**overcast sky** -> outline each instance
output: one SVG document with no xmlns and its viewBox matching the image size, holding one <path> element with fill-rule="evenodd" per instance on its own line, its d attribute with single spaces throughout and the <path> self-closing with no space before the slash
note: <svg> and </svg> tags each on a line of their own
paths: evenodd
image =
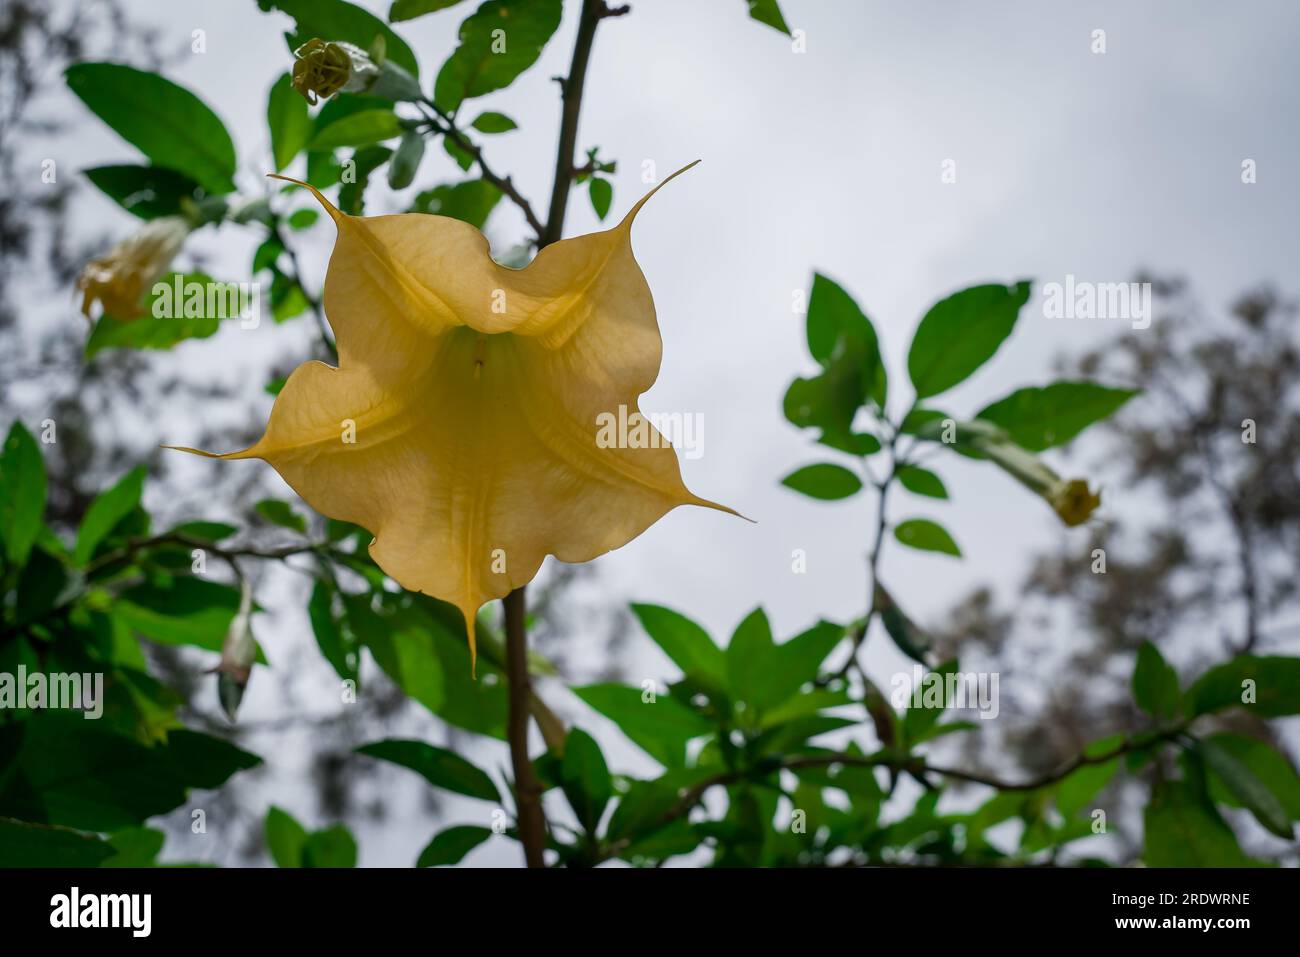
<svg viewBox="0 0 1300 957">
<path fill-rule="evenodd" d="M 885 345 L 895 408 L 908 401 L 904 357 L 916 321 L 937 298 L 980 281 L 1124 281 L 1140 268 L 1187 275 L 1208 307 L 1221 307 L 1244 287 L 1268 279 L 1295 293 L 1296 238 L 1299 11 L 1294 2 L 990 2 L 781 0 L 786 19 L 806 35 L 806 53 L 793 53 L 789 39 L 746 18 L 744 0 L 632 0 L 633 14 L 601 24 L 591 64 L 579 142 L 616 161 L 614 218 L 642 194 L 642 161 L 653 160 L 661 176 L 698 157 L 703 164 L 662 191 L 636 222 L 633 244 L 655 296 L 664 342 L 663 371 L 641 407 L 703 416 L 703 456 L 683 462 L 683 475 L 694 492 L 737 508 L 758 524 L 699 509 L 678 509 L 630 545 L 599 561 L 601 588 L 611 602 L 651 600 L 677 607 L 723 637 L 760 600 L 782 639 L 824 616 L 844 621 L 863 613 L 871 497 L 825 505 L 784 490 L 778 479 L 801 464 L 835 458 L 783 420 L 780 400 L 791 378 L 812 371 L 792 297 L 818 269 L 839 281 L 871 316 Z M 916 618 L 931 619 L 976 581 L 1013 585 L 1030 551 L 1066 534 L 1049 510 L 998 472 L 937 460 L 953 501 L 896 500 L 894 516 L 933 516 L 952 530 L 965 560 L 888 550 L 885 579 Z M 132 15 L 162 30 L 166 48 L 188 48 L 191 29 L 207 30 L 207 53 L 183 56 L 167 73 L 202 96 L 226 120 L 240 152 L 241 187 L 255 193 L 268 166 L 267 88 L 291 62 L 281 34 L 289 18 L 260 13 L 253 1 L 135 0 Z M 542 209 L 547 202 L 559 108 L 553 76 L 566 72 L 579 4 L 568 1 L 564 23 L 538 63 L 508 90 L 473 104 L 514 116 L 522 129 L 488 141 L 489 156 Z M 941 401 L 952 412 L 968 413 L 1020 386 L 1050 381 L 1051 359 L 1124 332 L 1125 322 L 1043 319 L 1037 287 L 1014 335 L 992 363 Z M 161 360 L 258 391 L 270 358 L 301 354 L 313 331 L 308 320 L 185 345 Z M 428 88 L 471 4 L 398 27 L 417 54 Z M 134 159 L 134 150 L 93 121 L 52 147 L 71 169 Z M 246 280 L 253 235 L 231 227 L 201 240 L 216 276 Z M 86 202 L 78 230 L 130 229 L 130 218 L 97 194 Z M 324 220 L 307 236 L 301 256 L 312 280 L 322 278 L 334 229 Z M 486 229 L 497 250 L 527 235 L 520 215 L 503 202 Z M 630 672 L 661 677 L 672 672 L 648 640 L 635 640 Z M 170 422 L 164 412 L 155 423 L 169 441 L 189 445 L 206 426 L 189 414 Z M 440 149 L 428 151 L 416 188 L 461 177 Z M 584 193 L 573 194 L 568 234 L 598 228 Z M 264 469 L 259 463 L 193 463 L 195 482 L 216 481 L 221 468 Z M 410 202 L 372 186 L 369 212 L 398 211 Z M 886 675 L 903 661 L 878 641 L 873 666 Z M 1125 510 L 1125 488 L 1106 482 L 1106 509 Z M 791 551 L 807 550 L 808 574 L 791 573 Z M 1241 183 L 1241 162 L 1256 160 L 1258 183 Z M 49 109 L 85 116 L 65 93 Z M 956 162 L 957 183 L 941 182 L 941 163 Z M 1105 31 L 1105 54 L 1090 52 L 1098 29 Z M 397 845 L 391 863 L 406 863 L 410 846 Z M 212 422 L 231 423 L 230 410 L 211 409 Z M 79 322 L 69 306 L 56 321 Z"/>
</svg>

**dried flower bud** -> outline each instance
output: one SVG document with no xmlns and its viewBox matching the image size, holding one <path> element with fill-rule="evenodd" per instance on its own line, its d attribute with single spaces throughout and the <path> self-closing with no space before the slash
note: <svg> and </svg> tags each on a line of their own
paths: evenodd
<svg viewBox="0 0 1300 957">
<path fill-rule="evenodd" d="M 313 106 L 321 98 L 328 98 L 340 92 L 363 92 L 394 100 L 419 100 L 422 93 L 415 79 L 405 70 L 390 61 L 382 58 L 382 44 L 376 46 L 375 57 L 353 44 L 341 41 L 329 42 L 314 38 L 294 51 L 296 59 L 292 71 L 292 86 Z"/>
</svg>

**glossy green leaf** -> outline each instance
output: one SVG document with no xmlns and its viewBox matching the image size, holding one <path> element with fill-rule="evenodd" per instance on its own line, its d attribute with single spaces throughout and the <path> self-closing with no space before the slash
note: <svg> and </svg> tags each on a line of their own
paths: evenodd
<svg viewBox="0 0 1300 957">
<path fill-rule="evenodd" d="M 1177 673 L 1164 659 L 1157 648 L 1149 641 L 1144 641 L 1138 649 L 1132 685 L 1135 700 L 1139 707 L 1154 717 L 1172 717 L 1177 711 L 1180 699 L 1180 687 Z"/>
<path fill-rule="evenodd" d="M 517 129 L 518 125 L 514 120 L 502 113 L 487 111 L 480 114 L 472 123 L 473 128 L 485 134 L 498 134 L 507 132 Z"/>
<path fill-rule="evenodd" d="M 562 790 L 583 827 L 590 834 L 594 834 L 612 794 L 612 785 L 609 771 L 599 746 L 592 737 L 575 727 L 568 732 L 559 776 Z"/>
<path fill-rule="evenodd" d="M 308 868 L 352 868 L 356 867 L 358 851 L 355 839 L 344 825 L 338 824 L 309 834 L 303 847 L 302 866 Z"/>
<path fill-rule="evenodd" d="M 750 17 L 754 20 L 769 26 L 788 36 L 791 32 L 782 14 L 777 0 L 746 0 Z"/>
<path fill-rule="evenodd" d="M 1226 752 L 1243 765 L 1278 799 L 1289 821 L 1300 820 L 1300 777 L 1287 757 L 1264 741 L 1238 734 L 1222 733 L 1203 740 L 1219 750 Z M 1246 806 L 1215 774 L 1208 781 L 1211 794 L 1215 802 L 1235 807 Z"/>
<path fill-rule="evenodd" d="M 182 215 L 185 201 L 197 201 L 203 197 L 202 188 L 189 176 L 166 168 L 137 164 L 117 164 L 84 169 L 83 173 L 93 184 L 127 211 L 147 221 L 161 216 Z"/>
<path fill-rule="evenodd" d="M 501 192 L 492 184 L 480 179 L 454 184 L 444 184 L 418 194 L 411 211 L 441 215 L 467 222 L 481 230 L 502 196 Z"/>
<path fill-rule="evenodd" d="M 434 99 L 440 109 L 454 114 L 464 100 L 505 88 L 538 59 L 544 46 L 559 26 L 562 12 L 562 0 L 488 0 L 461 24 L 459 32 L 460 45 L 440 69 L 434 88 Z"/>
<path fill-rule="evenodd" d="M 756 608 L 737 626 L 725 650 L 725 662 L 729 688 L 734 701 L 748 705 L 752 710 L 760 710 L 764 678 L 776 664 L 776 651 L 769 621 L 761 608 Z"/>
<path fill-rule="evenodd" d="M 949 533 L 941 526 L 931 520 L 923 519 L 911 519 L 898 524 L 894 530 L 894 536 L 900 543 L 919 550 L 939 552 L 957 557 L 962 556 L 959 548 Z"/>
<path fill-rule="evenodd" d="M 640 688 L 610 683 L 574 687 L 573 692 L 589 706 L 614 722 L 626 736 L 666 766 L 679 766 L 684 758 L 684 745 L 689 739 L 710 733 L 714 728 L 704 717 L 665 694 L 659 693 L 650 694 Z"/>
<path fill-rule="evenodd" d="M 1300 658 L 1290 657 L 1244 655 L 1209 670 L 1188 689 L 1184 698 L 1184 707 L 1190 715 L 1195 716 L 1235 706 L 1264 717 L 1279 717 L 1300 713 Z"/>
<path fill-rule="evenodd" d="M 1008 287 L 994 284 L 974 287 L 956 293 L 933 306 L 922 319 L 913 338 L 908 357 L 908 371 L 919 400 L 938 394 L 961 382 L 992 357 L 1011 332 L 1022 308 L 1030 296 L 1030 285 L 1027 281 Z"/>
<path fill-rule="evenodd" d="M 589 195 L 592 207 L 598 218 L 603 221 L 607 216 L 612 203 L 613 195 L 613 188 L 609 180 L 598 177 L 592 177 L 589 181 Z"/>
<path fill-rule="evenodd" d="M 853 472 L 841 466 L 828 463 L 818 463 L 798 469 L 781 480 L 782 484 L 805 495 L 822 500 L 840 500 L 856 494 L 862 487 L 861 479 Z"/>
<path fill-rule="evenodd" d="M 280 868 L 302 868 L 303 854 L 308 838 L 308 833 L 298 821 L 282 809 L 272 806 L 268 811 L 265 823 L 265 837 L 268 849 L 276 866 Z"/>
<path fill-rule="evenodd" d="M 83 868 L 96 867 L 113 855 L 114 851 L 111 845 L 95 836 L 67 828 L 32 823 L 0 817 L 0 868 Z"/>
<path fill-rule="evenodd" d="M 896 475 L 903 487 L 915 494 L 938 499 L 948 499 L 948 493 L 941 479 L 932 471 L 913 465 L 902 465 L 897 468 Z"/>
<path fill-rule="evenodd" d="M 467 825 L 461 825 L 448 828 L 438 833 L 422 851 L 415 865 L 420 868 L 458 864 L 470 852 L 493 836 L 493 832 L 490 828 Z"/>
<path fill-rule="evenodd" d="M 64 72 L 69 87 L 95 114 L 157 165 L 189 176 L 211 194 L 224 194 L 235 190 L 236 152 L 223 122 L 196 95 L 156 74 L 113 63 L 75 63 Z"/>
<path fill-rule="evenodd" d="M 258 501 L 255 506 L 256 513 L 268 522 L 304 534 L 308 531 L 306 518 L 294 510 L 293 506 L 287 501 L 269 498 Z"/>
<path fill-rule="evenodd" d="M 390 10 L 388 18 L 390 22 L 397 22 L 409 20 L 454 6 L 463 0 L 394 0 Z"/>
<path fill-rule="evenodd" d="M 101 493 L 92 501 L 80 525 L 73 557 L 76 564 L 83 565 L 91 559 L 97 547 L 120 521 L 140 504 L 146 472 L 142 465 L 129 472 L 113 486 Z"/>
<path fill-rule="evenodd" d="M 0 537 L 3 541 L 6 557 L 14 566 L 24 565 L 41 528 L 46 499 L 46 475 L 42 456 L 37 442 L 20 422 L 16 421 L 11 425 L 0 454 Z"/>
<path fill-rule="evenodd" d="M 307 146 L 310 150 L 319 151 L 370 145 L 401 136 L 403 131 L 397 116 L 390 109 L 370 109 L 345 116 L 318 131 Z"/>
<path fill-rule="evenodd" d="M 1211 739 L 1197 741 L 1196 747 L 1208 768 L 1237 800 L 1252 813 L 1262 826 L 1288 842 L 1294 840 L 1294 833 L 1289 814 L 1277 796 L 1260 780 L 1246 763 L 1238 759 L 1234 753 Z"/>
<path fill-rule="evenodd" d="M 291 85 L 291 75 L 286 72 L 276 79 L 269 92 L 267 117 L 276 172 L 281 171 L 305 148 L 312 135 L 312 124 L 306 101 Z"/>
<path fill-rule="evenodd" d="M 1104 387 L 1095 383 L 1080 381 L 1060 381 L 1044 387 L 1021 388 L 1004 398 L 985 407 L 975 417 L 1001 426 L 1017 444 L 1032 451 L 1039 451 L 1065 444 L 1089 426 L 1110 416 L 1136 394 L 1137 390 Z"/>
<path fill-rule="evenodd" d="M 1148 867 L 1241 867 L 1257 864 L 1243 853 L 1234 834 L 1215 809 L 1191 783 L 1184 781 L 1166 780 L 1157 783 L 1144 814 L 1144 861 Z"/>
<path fill-rule="evenodd" d="M 499 792 L 489 776 L 467 760 L 452 751 L 415 740 L 390 739 L 359 747 L 356 752 L 403 766 L 418 773 L 435 786 L 471 797 L 489 801 L 500 802 Z"/>
<path fill-rule="evenodd" d="M 682 671 L 687 676 L 719 689 L 726 681 L 724 654 L 702 627 L 679 613 L 661 606 L 646 604 L 634 604 L 630 607 L 649 636 Z"/>
</svg>

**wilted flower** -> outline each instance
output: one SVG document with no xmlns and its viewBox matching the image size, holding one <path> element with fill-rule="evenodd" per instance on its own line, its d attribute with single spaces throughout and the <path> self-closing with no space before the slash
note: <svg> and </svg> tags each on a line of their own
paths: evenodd
<svg viewBox="0 0 1300 957">
<path fill-rule="evenodd" d="M 184 216 L 167 216 L 154 219 L 144 224 L 139 230 L 116 245 L 105 255 L 89 261 L 78 279 L 76 287 L 83 295 L 81 310 L 90 319 L 93 303 L 99 301 L 104 313 L 120 320 L 136 319 L 142 312 L 140 302 L 145 293 L 163 274 L 182 247 L 194 224 Z"/>
<path fill-rule="evenodd" d="M 417 100 L 422 97 L 418 84 L 409 73 L 377 52 L 378 63 L 370 54 L 353 44 L 342 41 L 327 42 L 314 37 L 296 50 L 291 80 L 293 88 L 312 105 L 316 105 L 318 98 L 328 98 L 340 92 L 365 92 L 395 100 Z"/>
<path fill-rule="evenodd" d="M 678 505 L 692 504 L 732 511 L 691 494 L 682 482 L 676 453 L 662 437 L 603 448 L 596 438 L 601 417 L 621 408 L 639 415 L 638 398 L 656 380 L 661 360 L 661 341 L 651 293 L 631 249 L 631 225 L 647 196 L 613 229 L 554 243 L 521 270 L 495 264 L 483 234 L 461 220 L 423 213 L 354 218 L 339 211 L 310 185 L 335 224 L 339 233 L 325 282 L 324 306 L 337 340 L 339 366 L 310 361 L 294 370 L 276 400 L 265 434 L 253 447 L 218 457 L 265 459 L 318 512 L 372 531 L 370 553 L 380 567 L 405 588 L 445 599 L 463 611 L 472 651 L 475 615 L 482 605 L 532 581 L 546 555 L 580 563 L 622 546 Z"/>
</svg>

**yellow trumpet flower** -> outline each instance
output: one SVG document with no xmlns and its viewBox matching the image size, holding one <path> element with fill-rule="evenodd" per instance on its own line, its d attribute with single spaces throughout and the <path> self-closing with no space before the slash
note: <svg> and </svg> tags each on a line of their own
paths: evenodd
<svg viewBox="0 0 1300 957">
<path fill-rule="evenodd" d="M 482 605 L 530 582 L 548 553 L 565 562 L 584 562 L 626 544 L 677 505 L 692 504 L 737 513 L 692 494 L 682 482 L 676 452 L 663 440 L 612 447 L 598 439 L 599 421 L 623 407 L 639 417 L 637 399 L 658 377 L 661 343 L 651 292 L 631 250 L 630 226 L 657 186 L 615 228 L 547 245 L 525 269 L 508 269 L 490 259 L 488 241 L 476 228 L 458 220 L 424 213 L 361 217 L 343 214 L 311 186 L 301 183 L 317 197 L 339 231 L 324 285 L 324 306 L 337 340 L 338 368 L 314 360 L 295 369 L 277 398 L 263 438 L 246 450 L 209 457 L 264 459 L 317 511 L 372 531 L 371 556 L 386 573 L 408 590 L 425 592 L 456 605 L 464 615 L 473 655 L 475 614 Z"/>
</svg>

